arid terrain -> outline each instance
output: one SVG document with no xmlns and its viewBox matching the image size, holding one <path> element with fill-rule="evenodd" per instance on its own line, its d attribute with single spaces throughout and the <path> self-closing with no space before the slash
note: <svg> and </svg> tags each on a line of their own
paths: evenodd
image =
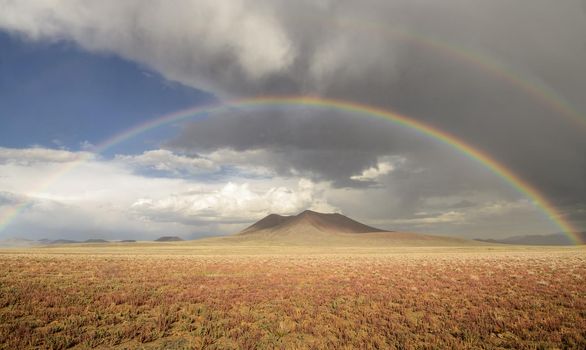
<svg viewBox="0 0 586 350">
<path fill-rule="evenodd" d="M 87 244 L 21 249 L 5 249 L 0 252 L 0 349 L 49 348 L 145 348 L 208 349 L 299 348 L 303 349 L 364 348 L 416 349 L 421 348 L 517 348 L 524 349 L 585 348 L 586 341 L 586 249 L 582 247 L 510 247 L 506 246 L 434 247 L 289 247 L 242 245 L 199 245 L 192 242 L 167 243 Z"/>
</svg>

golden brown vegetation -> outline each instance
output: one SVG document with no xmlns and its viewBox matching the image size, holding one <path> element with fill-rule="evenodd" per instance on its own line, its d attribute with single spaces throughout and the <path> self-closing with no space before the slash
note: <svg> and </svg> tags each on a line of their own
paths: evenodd
<svg viewBox="0 0 586 350">
<path fill-rule="evenodd" d="M 290 348 L 325 349 L 376 348 L 380 349 L 457 348 L 586 348 L 586 251 L 582 249 L 530 251 L 471 251 L 461 253 L 434 251 L 409 254 L 353 254 L 187 255 L 55 254 L 50 252 L 30 254 L 0 254 L 0 349 L 41 348 L 200 348 L 219 349 Z"/>
</svg>

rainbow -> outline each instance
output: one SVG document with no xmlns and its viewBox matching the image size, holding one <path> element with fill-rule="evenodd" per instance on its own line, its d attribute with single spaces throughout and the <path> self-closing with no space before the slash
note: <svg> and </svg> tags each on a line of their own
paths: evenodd
<svg viewBox="0 0 586 350">
<path fill-rule="evenodd" d="M 40 192 L 47 188 L 56 180 L 80 164 L 89 160 L 113 146 L 123 142 L 149 130 L 171 123 L 185 120 L 192 117 L 204 114 L 211 114 L 238 108 L 283 107 L 303 107 L 343 111 L 390 121 L 397 125 L 414 130 L 454 148 L 469 158 L 478 162 L 511 185 L 515 189 L 533 201 L 534 205 L 542 210 L 552 222 L 564 232 L 575 244 L 583 244 L 576 230 L 547 198 L 529 183 L 523 180 L 512 171 L 484 152 L 468 144 L 464 141 L 446 132 L 420 121 L 383 109 L 353 102 L 315 97 L 305 96 L 294 96 L 292 97 L 262 97 L 236 100 L 210 106 L 201 106 L 183 110 L 156 118 L 122 132 L 108 139 L 96 146 L 93 153 L 88 153 L 81 156 L 75 161 L 69 163 L 59 171 L 53 174 L 35 189 L 31 194 Z M 0 232 L 28 205 L 30 201 L 26 200 L 0 213 Z"/>
<path fill-rule="evenodd" d="M 353 29 L 361 29 L 369 32 L 386 35 L 420 47 L 438 52 L 452 59 L 469 65 L 487 73 L 490 77 L 498 79 L 523 92 L 551 110 L 558 115 L 565 117 L 582 128 L 586 128 L 586 117 L 579 112 L 560 95 L 546 85 L 539 83 L 519 74 L 503 64 L 487 56 L 443 40 L 422 35 L 412 31 L 408 32 L 395 28 L 389 28 L 379 24 L 351 19 L 338 19 L 331 21 L 333 25 Z"/>
</svg>

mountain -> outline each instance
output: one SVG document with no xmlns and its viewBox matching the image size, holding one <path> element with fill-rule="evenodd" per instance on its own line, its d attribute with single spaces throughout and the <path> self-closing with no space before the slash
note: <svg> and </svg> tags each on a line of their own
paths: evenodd
<svg viewBox="0 0 586 350">
<path fill-rule="evenodd" d="M 387 231 L 364 224 L 340 214 L 334 213 L 328 214 L 307 210 L 297 215 L 287 216 L 271 214 L 232 236 L 210 239 L 218 243 L 270 244 L 281 245 L 308 245 L 331 246 L 404 246 L 408 245 L 423 246 L 477 245 L 482 243 L 457 238 L 436 236 L 404 232 Z"/>
<path fill-rule="evenodd" d="M 502 239 L 475 239 L 478 241 L 492 243 L 508 244 L 519 245 L 575 245 L 574 241 L 570 239 L 567 235 L 559 233 L 558 234 L 540 235 L 534 235 L 514 236 Z M 586 232 L 582 232 L 577 235 L 581 237 L 581 242 L 586 242 Z"/>
<path fill-rule="evenodd" d="M 275 214 L 271 214 L 245 229 L 237 234 L 244 235 L 254 233 L 263 230 L 280 230 L 310 226 L 319 230 L 324 231 L 343 233 L 356 233 L 379 232 L 386 232 L 383 230 L 365 225 L 338 213 L 326 214 L 308 210 L 294 216 L 283 216 Z"/>
</svg>

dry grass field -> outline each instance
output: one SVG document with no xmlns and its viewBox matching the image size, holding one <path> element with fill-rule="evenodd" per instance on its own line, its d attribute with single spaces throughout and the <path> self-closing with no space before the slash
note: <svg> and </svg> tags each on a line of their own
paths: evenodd
<svg viewBox="0 0 586 350">
<path fill-rule="evenodd" d="M 586 348 L 586 248 L 453 247 L 427 248 L 343 248 L 215 247 L 184 244 L 137 244 L 133 245 L 74 246 L 0 251 L 0 349 L 128 348 L 205 349 L 264 349 L 283 348 L 306 349 L 426 349 L 443 348 L 460 349 L 495 348 L 541 349 Z"/>
</svg>

